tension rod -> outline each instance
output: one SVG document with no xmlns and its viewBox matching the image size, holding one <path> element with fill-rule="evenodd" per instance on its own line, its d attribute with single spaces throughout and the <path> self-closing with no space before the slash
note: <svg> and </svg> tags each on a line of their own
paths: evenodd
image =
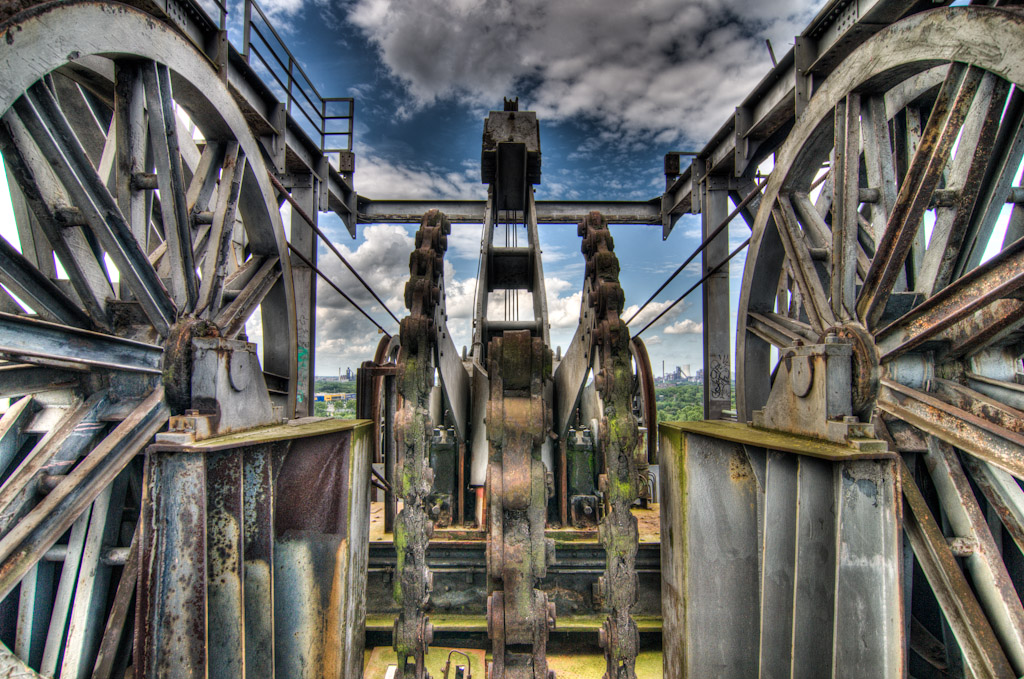
<svg viewBox="0 0 1024 679">
<path fill-rule="evenodd" d="M 703 251 L 749 203 L 753 199 L 760 194 L 768 180 L 767 176 L 750 194 L 743 198 L 733 211 L 720 222 L 716 227 L 689 256 L 639 308 L 627 321 L 627 325 L 633 321 L 674 279 L 699 254 Z"/>
<path fill-rule="evenodd" d="M 359 311 L 386 336 L 391 337 L 391 335 L 378 323 L 357 303 L 351 298 L 337 285 L 296 248 L 290 243 L 288 243 L 289 250 L 298 257 L 301 261 L 318 275 L 335 290 L 347 301 Z"/>
<path fill-rule="evenodd" d="M 338 250 L 331 241 L 291 195 L 287 188 L 268 170 L 268 175 L 272 184 L 276 190 L 282 194 L 296 212 L 325 243 L 328 247 L 332 251 L 393 319 L 397 324 L 399 320 L 372 288 Z"/>
<path fill-rule="evenodd" d="M 653 325 L 669 311 L 691 293 L 732 259 L 737 254 L 742 250 L 749 245 L 751 239 L 748 237 L 745 241 L 732 251 L 727 257 L 712 268 L 699 280 L 671 304 L 661 312 L 651 321 L 632 336 L 637 337 Z"/>
</svg>

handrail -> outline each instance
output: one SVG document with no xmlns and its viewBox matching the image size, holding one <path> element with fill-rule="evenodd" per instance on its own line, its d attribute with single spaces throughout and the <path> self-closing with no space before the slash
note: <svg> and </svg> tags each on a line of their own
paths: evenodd
<svg viewBox="0 0 1024 679">
<path fill-rule="evenodd" d="M 252 55 L 277 85 L 284 100 L 286 112 L 291 116 L 296 109 L 301 117 L 294 117 L 295 121 L 313 137 L 318 139 L 321 152 L 328 156 L 334 156 L 337 171 L 344 173 L 351 172 L 350 161 L 342 162 L 342 156 L 350 157 L 353 142 L 354 120 L 354 99 L 350 97 L 324 97 L 288 48 L 264 11 L 255 0 L 244 0 L 242 58 L 252 67 Z M 341 114 L 330 113 L 330 106 L 340 104 L 348 105 Z M 207 0 L 222 8 L 222 22 L 226 13 L 220 0 Z M 266 32 L 261 28 L 260 22 L 266 27 Z M 343 136 L 344 141 L 333 141 Z M 279 67 L 274 69 L 272 61 Z M 253 9 L 256 15 L 254 23 Z"/>
</svg>

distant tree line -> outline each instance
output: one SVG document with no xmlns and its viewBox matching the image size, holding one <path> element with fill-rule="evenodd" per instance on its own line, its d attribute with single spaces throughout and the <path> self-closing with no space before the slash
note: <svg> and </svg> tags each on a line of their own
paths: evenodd
<svg viewBox="0 0 1024 679">
<path fill-rule="evenodd" d="M 314 416 L 325 417 L 329 416 L 344 419 L 354 419 L 356 415 L 356 401 L 353 399 L 344 401 L 336 400 L 329 403 L 321 401 L 314 402 Z M 316 393 L 330 394 L 347 393 L 356 393 L 356 384 L 352 381 L 324 380 L 315 380 L 314 389 Z M 329 408 L 333 404 L 333 413 Z"/>
<path fill-rule="evenodd" d="M 352 381 L 324 380 L 315 380 L 315 393 L 355 393 L 356 389 L 356 383 Z"/>
<path fill-rule="evenodd" d="M 655 390 L 659 421 L 695 421 L 704 419 L 703 406 L 703 385 L 697 384 L 684 384 L 686 385 L 659 387 Z"/>
</svg>

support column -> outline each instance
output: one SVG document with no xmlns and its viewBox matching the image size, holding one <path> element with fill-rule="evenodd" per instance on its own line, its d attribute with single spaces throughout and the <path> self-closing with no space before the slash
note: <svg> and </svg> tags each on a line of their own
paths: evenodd
<svg viewBox="0 0 1024 679">
<path fill-rule="evenodd" d="M 729 280 L 729 270 L 728 265 L 706 280 L 702 286 L 703 314 L 704 402 L 705 419 L 722 419 L 723 411 L 731 409 L 731 354 Z M 702 197 L 702 238 L 706 238 L 728 214 L 728 178 L 723 176 L 707 176 L 700 186 Z M 729 254 L 727 227 L 702 252 L 702 275 L 724 260 Z"/>
<path fill-rule="evenodd" d="M 291 265 L 296 306 L 298 385 L 297 383 L 295 417 L 313 416 L 315 346 L 316 274 L 293 254 Z M 314 222 L 318 221 L 319 205 L 319 181 L 314 174 L 295 177 L 295 184 L 289 187 L 292 196 L 298 204 Z M 317 237 L 306 221 L 293 210 L 290 225 L 290 243 L 313 264 L 317 264 Z"/>
</svg>

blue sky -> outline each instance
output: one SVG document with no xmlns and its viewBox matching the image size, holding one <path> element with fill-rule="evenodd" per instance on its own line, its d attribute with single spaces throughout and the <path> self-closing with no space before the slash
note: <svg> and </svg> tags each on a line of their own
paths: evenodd
<svg viewBox="0 0 1024 679">
<path fill-rule="evenodd" d="M 667 151 L 699 150 L 770 67 L 766 38 L 781 56 L 825 0 L 535 0 L 264 0 L 261 5 L 322 96 L 355 96 L 355 189 L 369 198 L 485 198 L 479 167 L 482 126 L 488 110 L 502 108 L 502 97 L 520 97 L 520 109 L 537 111 L 541 124 L 543 175 L 537 199 L 648 200 L 664 190 L 663 156 Z M 612 226 L 627 305 L 636 309 L 699 243 L 699 217 L 687 215 L 663 243 L 660 226 Z M 354 241 L 334 214 L 322 214 L 321 226 L 400 318 L 415 226 L 361 225 Z M 584 267 L 575 225 L 541 225 L 552 344 L 566 348 L 577 325 Z M 371 358 L 378 339 L 377 331 L 324 283 L 318 291 L 317 374 L 333 374 Z M 469 343 L 481 226 L 455 225 L 446 261 L 449 325 L 457 346 Z M 656 369 L 701 365 L 701 298 L 696 292 L 643 335 Z M 320 266 L 393 333 L 398 327 L 365 293 L 331 253 L 321 245 Z M 635 332 L 699 277 L 698 263 L 692 264 L 632 326 Z M 229 39 L 241 48 L 241 0 L 229 0 Z M 739 256 L 731 263 L 733 317 L 743 261 Z M 739 219 L 729 233 L 735 246 L 750 234 Z"/>
<path fill-rule="evenodd" d="M 488 110 L 501 108 L 503 96 L 520 96 L 520 108 L 539 112 L 544 172 L 537 199 L 651 199 L 664 190 L 662 159 L 667 151 L 700 149 L 770 66 L 766 37 L 780 56 L 821 5 L 821 0 L 643 0 L 638 2 L 511 0 L 349 0 L 340 4 L 313 0 L 264 0 L 263 7 L 323 95 L 356 97 L 356 190 L 371 198 L 484 198 L 485 188 L 478 179 L 482 124 Z M 613 226 L 622 279 L 628 306 L 643 302 L 699 243 L 699 218 L 686 216 L 663 243 L 660 226 Z M 399 315 L 414 226 L 361 226 L 354 242 L 332 214 L 321 217 L 329 235 Z M 578 318 L 584 264 L 574 226 L 540 226 L 553 344 L 567 348 Z M 377 341 L 376 331 L 324 284 L 319 291 L 317 374 L 331 374 L 369 358 Z M 480 226 L 455 225 L 446 262 L 450 327 L 457 345 L 469 344 Z M 644 335 L 657 372 L 679 365 L 701 366 L 701 301 L 696 292 Z M 634 331 L 699 278 L 699 271 L 692 264 L 634 324 Z M 357 287 L 333 256 L 322 248 L 321 263 L 350 292 Z M 733 312 L 743 259 L 732 262 Z M 730 231 L 736 244 L 750 234 L 741 220 Z M 375 316 L 391 331 L 387 315 L 375 307 Z M 368 294 L 355 295 L 373 308 Z"/>
</svg>

